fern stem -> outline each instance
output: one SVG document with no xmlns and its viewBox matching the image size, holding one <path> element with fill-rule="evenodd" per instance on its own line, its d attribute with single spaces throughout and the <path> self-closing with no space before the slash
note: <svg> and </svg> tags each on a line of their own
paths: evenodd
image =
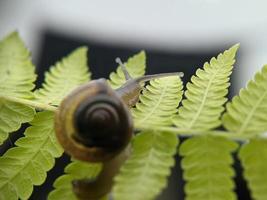
<svg viewBox="0 0 267 200">
<path fill-rule="evenodd" d="M 56 112 L 57 108 L 57 107 L 49 105 L 35 101 L 27 99 L 19 98 L 15 97 L 5 96 L 0 95 L 0 99 L 2 99 L 18 103 L 23 104 L 28 106 L 33 107 L 37 109 L 45 110 L 49 111 Z"/>
<path fill-rule="evenodd" d="M 142 125 L 137 123 L 136 125 L 135 123 L 135 129 L 140 130 L 146 130 L 161 131 L 172 132 L 177 134 L 178 135 L 186 137 L 194 135 L 213 135 L 220 136 L 235 140 L 240 141 L 245 141 L 256 136 L 250 135 L 237 135 L 236 133 L 222 130 L 207 130 L 191 129 L 187 129 L 174 127 L 154 126 L 153 127 L 149 126 Z"/>
</svg>

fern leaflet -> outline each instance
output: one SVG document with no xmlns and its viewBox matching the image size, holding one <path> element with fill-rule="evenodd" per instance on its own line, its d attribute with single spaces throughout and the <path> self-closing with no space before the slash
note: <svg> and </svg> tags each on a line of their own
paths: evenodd
<svg viewBox="0 0 267 200">
<path fill-rule="evenodd" d="M 211 59 L 210 63 L 204 63 L 204 69 L 199 69 L 196 71 L 196 75 L 191 78 L 192 83 L 186 83 L 187 90 L 185 93 L 186 99 L 181 102 L 183 106 L 178 109 L 178 114 L 173 121 L 176 126 L 183 128 L 208 130 L 217 127 L 221 124 L 221 121 L 219 120 L 220 116 L 224 109 L 223 104 L 228 100 L 224 97 L 228 93 L 229 81 L 229 77 L 232 72 L 233 65 L 235 61 L 235 55 L 239 45 L 235 45 L 228 50 L 227 50 L 222 54 L 218 55 L 217 59 L 213 58 Z"/>
<path fill-rule="evenodd" d="M 64 199 L 73 200 L 77 200 L 77 198 L 72 191 L 72 187 L 71 182 L 75 179 L 91 178 L 95 178 L 97 176 L 101 169 L 101 165 L 99 164 L 91 164 L 79 161 L 73 161 L 72 163 L 68 164 L 64 171 L 66 174 L 61 176 L 55 181 L 53 185 L 55 189 L 49 194 L 48 199 L 49 200 L 66 200 Z"/>
<path fill-rule="evenodd" d="M 56 65 L 50 69 L 50 71 L 45 74 L 45 81 L 41 89 L 35 91 L 35 96 L 37 100 L 42 102 L 48 104 L 58 105 L 61 101 L 63 97 L 64 97 L 68 94 L 75 88 L 83 83 L 87 82 L 89 79 L 91 74 L 88 72 L 87 61 L 87 47 L 80 47 L 74 51 L 61 61 L 56 63 Z"/>
<path fill-rule="evenodd" d="M 115 179 L 115 185 L 113 190 L 114 194 L 114 199 L 119 200 L 133 200 L 140 199 L 147 200 L 155 198 L 162 190 L 167 184 L 167 178 L 170 174 L 170 169 L 174 164 L 174 157 L 173 157 L 176 152 L 176 148 L 178 144 L 178 140 L 175 134 L 167 132 L 158 132 L 143 132 L 137 135 L 133 140 L 133 151 L 131 156 L 122 167 L 119 174 Z"/>
<path fill-rule="evenodd" d="M 137 77 L 141 76 L 145 74 L 146 62 L 146 55 L 144 51 L 142 51 L 132 57 L 130 57 L 125 65 L 129 73 L 132 77 Z M 125 78 L 122 71 L 120 67 L 117 67 L 117 68 L 116 72 L 112 72 L 109 77 L 109 82 L 112 88 L 114 88 L 114 89 L 119 87 L 125 82 Z"/>
<path fill-rule="evenodd" d="M 14 32 L 3 39 L 0 43 L 0 75 L 1 73 L 0 82 L 0 95 L 7 95 L 19 97 L 24 98 L 28 98 L 32 96 L 31 90 L 35 87 L 33 83 L 37 77 L 34 73 L 34 68 L 30 60 L 30 53 L 26 48 L 16 32 Z"/>
<path fill-rule="evenodd" d="M 239 157 L 241 161 L 242 165 L 244 169 L 244 176 L 248 183 L 249 188 L 250 188 L 253 199 L 258 200 L 266 200 L 267 198 L 267 172 L 266 174 L 267 166 L 267 140 L 262 138 L 261 139 L 257 138 L 258 139 L 253 139 L 249 141 L 250 142 L 244 145 L 243 145 L 239 153 Z"/>
<path fill-rule="evenodd" d="M 180 100 L 181 102 L 183 92 L 182 91 L 182 87 L 183 87 L 181 79 L 178 77 L 166 77 L 150 81 L 150 85 L 146 86 L 146 90 L 143 90 L 143 94 L 139 96 L 140 102 L 136 104 L 136 108 L 133 108 L 132 111 L 136 124 L 143 124 L 151 126 L 158 126 L 171 125 L 171 118 L 177 111 L 176 107 L 178 107 Z"/>
<path fill-rule="evenodd" d="M 230 154 L 239 146 L 234 142 L 226 139 L 226 138 L 215 136 L 208 135 L 204 136 L 198 136 L 188 139 L 180 145 L 180 155 L 183 156 L 181 165 L 183 170 L 183 177 L 186 181 L 185 190 L 187 200 L 232 200 L 237 199 L 233 191 L 234 187 L 233 179 L 231 179 L 234 175 L 234 171 L 230 165 L 234 162 Z"/>
<path fill-rule="evenodd" d="M 18 146 L 8 150 L 0 159 L 0 167 L 1 165 L 0 174 L 0 199 L 4 199 L 15 200 L 19 198 L 23 199 L 27 199 L 31 194 L 33 190 L 33 185 L 40 185 L 45 181 L 46 177 L 46 172 L 51 169 L 54 165 L 54 158 L 61 156 L 63 151 L 56 141 L 53 124 L 54 117 L 53 113 L 49 112 L 41 112 L 37 113 L 35 119 L 31 123 L 32 126 L 26 129 L 25 136 L 16 141 L 15 145 Z"/>
<path fill-rule="evenodd" d="M 12 102 L 5 100 L 5 96 L 9 96 L 21 98 L 31 98 L 32 96 L 31 90 L 35 87 L 33 83 L 35 80 L 36 76 L 34 72 L 34 68 L 30 60 L 30 55 L 28 51 L 21 40 L 16 32 L 9 35 L 0 42 L 0 105 L 0 146 L 7 137 L 8 137 L 8 133 L 15 131 L 19 129 L 22 123 L 28 122 L 32 120 L 35 113 L 34 109 L 24 105 L 17 103 Z"/>
<path fill-rule="evenodd" d="M 262 69 L 262 71 L 257 73 L 254 78 L 255 79 L 250 81 L 245 89 L 241 89 L 239 96 L 234 97 L 232 101 L 227 104 L 227 112 L 223 116 L 223 125 L 229 130 L 237 134 L 252 135 L 260 134 L 267 130 L 267 64 Z"/>
</svg>

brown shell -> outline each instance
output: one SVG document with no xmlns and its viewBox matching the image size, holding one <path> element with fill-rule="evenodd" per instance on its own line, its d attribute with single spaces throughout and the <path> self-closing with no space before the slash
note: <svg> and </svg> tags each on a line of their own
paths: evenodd
<svg viewBox="0 0 267 200">
<path fill-rule="evenodd" d="M 100 80 L 95 80 L 88 83 L 79 87 L 69 94 L 62 102 L 56 114 L 55 123 L 55 129 L 57 138 L 59 142 L 68 154 L 70 154 L 73 158 L 78 159 L 83 161 L 96 162 L 101 162 L 109 160 L 115 156 L 125 148 L 128 144 L 132 136 L 133 132 L 133 124 L 131 115 L 128 108 L 118 95 L 110 87 L 107 83 L 105 79 L 98 79 Z M 98 95 L 101 91 L 101 93 L 105 92 L 110 98 L 114 98 L 119 104 L 122 110 L 123 118 L 126 123 L 119 125 L 124 127 L 124 133 L 120 133 L 122 144 L 121 146 L 115 149 L 108 149 L 100 147 L 94 146 L 89 147 L 74 139 L 73 135 L 77 134 L 74 124 L 74 114 L 78 106 L 84 101 L 88 100 L 91 96 Z"/>
</svg>

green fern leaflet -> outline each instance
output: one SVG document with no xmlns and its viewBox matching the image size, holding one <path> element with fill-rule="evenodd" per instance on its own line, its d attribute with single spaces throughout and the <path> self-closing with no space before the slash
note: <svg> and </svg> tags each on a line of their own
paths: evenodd
<svg viewBox="0 0 267 200">
<path fill-rule="evenodd" d="M 231 164 L 233 164 L 233 159 L 230 154 L 236 149 L 238 145 L 234 142 L 226 139 L 222 137 L 207 135 L 208 136 L 198 136 L 188 139 L 180 145 L 180 155 L 183 156 L 181 165 L 183 170 L 183 177 L 186 182 L 185 188 L 186 200 L 235 200 L 236 198 L 235 193 L 233 192 L 234 186 L 235 188 L 232 178 L 235 174 L 233 169 L 231 168 Z"/>
<path fill-rule="evenodd" d="M 31 91 L 34 87 L 33 83 L 36 79 L 36 75 L 34 73 L 34 67 L 31 62 L 30 57 L 30 53 L 26 48 L 16 32 L 15 32 L 4 38 L 0 43 L 0 75 L 1 73 L 0 82 L 0 95 L 7 95 L 19 97 L 23 98 L 27 98 L 32 97 Z"/>
<path fill-rule="evenodd" d="M 35 113 L 34 109 L 24 105 L 17 103 L 11 102 L 6 99 L 7 97 L 18 98 L 31 98 L 32 96 L 31 90 L 35 87 L 33 83 L 37 77 L 34 72 L 34 68 L 30 60 L 30 55 L 28 51 L 21 40 L 16 32 L 15 32 L 4 38 L 0 43 L 0 107 L 0 145 L 7 139 L 8 133 L 13 132 L 19 129 L 22 123 L 28 122 L 32 120 Z"/>
<path fill-rule="evenodd" d="M 136 107 L 132 109 L 132 113 L 134 117 L 136 124 L 151 126 L 162 126 L 167 125 L 165 126 L 171 125 L 172 121 L 171 120 L 175 113 L 176 115 L 178 105 L 182 98 L 183 91 L 182 90 L 183 87 L 181 79 L 177 76 L 178 77 L 168 77 L 157 79 L 150 81 L 150 85 L 146 86 L 146 88 L 140 96 L 140 102 L 136 104 Z"/>
<path fill-rule="evenodd" d="M 261 139 L 257 138 L 259 139 L 253 139 L 248 143 L 242 146 L 242 147 L 239 153 L 239 157 L 241 161 L 242 165 L 244 169 L 244 176 L 248 183 L 248 185 L 251 191 L 253 199 L 258 200 L 266 200 L 267 198 L 267 143 L 267 139 Z"/>
<path fill-rule="evenodd" d="M 91 75 L 88 71 L 87 62 L 87 47 L 80 47 L 74 51 L 65 58 L 64 58 L 54 66 L 51 67 L 50 71 L 45 73 L 45 81 L 41 89 L 35 91 L 35 96 L 37 100 L 42 102 L 48 104 L 58 105 L 65 96 L 78 86 L 88 81 L 89 81 Z"/>
<path fill-rule="evenodd" d="M 227 112 L 223 116 L 223 125 L 229 130 L 237 134 L 242 135 L 240 134 L 247 135 L 252 135 L 260 134 L 267 130 L 267 64 L 262 69 L 262 71 L 257 73 L 254 78 L 255 79 L 250 81 L 245 89 L 241 89 L 239 96 L 234 97 L 232 101 L 227 104 Z"/>
<path fill-rule="evenodd" d="M 229 82 L 229 77 L 232 72 L 234 61 L 235 63 L 235 55 L 239 45 L 236 45 L 227 50 L 223 53 L 218 55 L 217 59 L 213 58 L 211 59 L 210 63 L 204 63 L 204 69 L 199 69 L 196 71 L 196 75 L 191 78 L 192 83 L 186 83 L 187 90 L 185 94 L 186 99 L 182 101 L 182 107 L 180 107 L 178 111 L 178 115 L 174 118 L 173 122 L 177 127 L 191 129 L 200 129 L 207 130 L 218 127 L 221 123 L 220 118 L 219 120 L 221 114 L 224 110 L 223 104 L 228 100 L 225 97 L 228 92 Z"/>
</svg>

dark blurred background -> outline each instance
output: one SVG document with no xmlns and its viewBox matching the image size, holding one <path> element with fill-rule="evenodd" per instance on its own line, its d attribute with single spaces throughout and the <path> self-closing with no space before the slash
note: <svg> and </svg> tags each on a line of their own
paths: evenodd
<svg viewBox="0 0 267 200">
<path fill-rule="evenodd" d="M 94 0 L 79 0 L 65 1 L 41 0 L 37 1 L 31 0 L 26 1 L 20 0 L 0 0 L 0 38 L 12 31 L 17 30 L 32 52 L 33 61 L 37 68 L 38 75 L 37 86 L 41 85 L 43 78 L 43 73 L 52 65 L 61 58 L 77 47 L 86 44 L 89 48 L 89 65 L 94 79 L 102 77 L 108 78 L 109 73 L 115 70 L 117 65 L 113 60 L 119 56 L 124 62 L 129 57 L 141 50 L 145 50 L 147 55 L 147 74 L 180 71 L 185 72 L 184 82 L 186 83 L 197 68 L 202 66 L 204 62 L 236 43 L 241 43 L 241 48 L 238 53 L 237 61 L 232 77 L 229 98 L 236 94 L 240 87 L 244 87 L 247 80 L 253 77 L 254 72 L 261 68 L 267 58 L 264 48 L 267 41 L 267 33 L 265 9 L 267 5 L 266 1 L 254 1 L 206 0 L 190 0 L 186 1 L 168 0 L 163 1 L 155 0 L 144 1 L 140 0 L 130 1 L 116 0 L 112 1 Z M 168 187 L 158 199 L 165 200 L 183 199 L 183 183 L 179 166 L 180 158 L 176 157 L 177 161 L 170 178 Z M 64 167 L 69 161 L 69 157 L 65 155 L 57 160 L 56 167 L 48 173 L 48 178 L 44 184 L 35 188 L 31 199 L 46 199 L 47 194 L 52 188 L 53 181 L 63 172 Z M 245 182 L 241 178 L 242 169 L 236 159 L 235 166 L 237 170 L 236 182 L 239 199 L 249 200 L 248 193 Z M 9 147 L 13 145 L 15 140 L 23 134 L 17 131 L 0 149 L 0 154 L 4 153 Z"/>
</svg>

